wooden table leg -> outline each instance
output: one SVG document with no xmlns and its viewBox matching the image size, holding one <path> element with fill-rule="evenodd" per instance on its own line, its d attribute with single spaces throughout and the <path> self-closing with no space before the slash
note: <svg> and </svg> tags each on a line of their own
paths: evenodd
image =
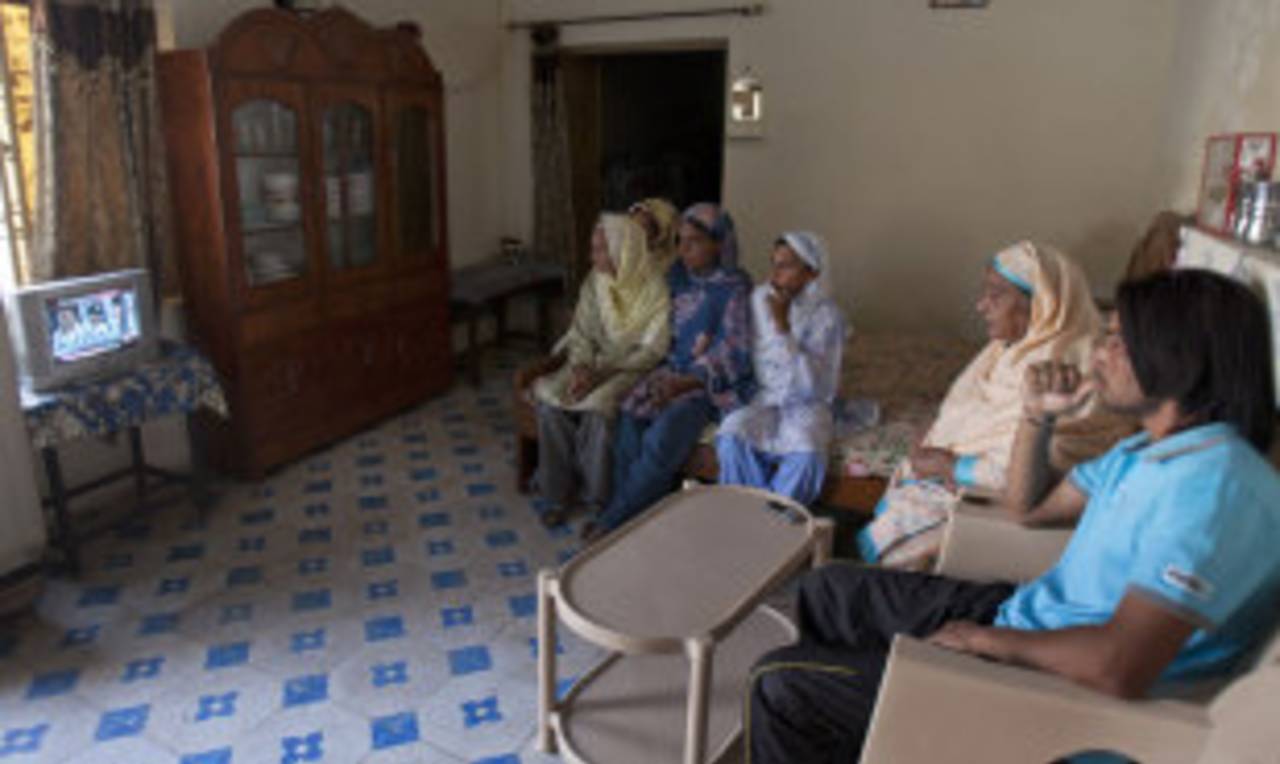
<svg viewBox="0 0 1280 764">
<path fill-rule="evenodd" d="M 507 333 L 507 300 L 506 296 L 501 296 L 494 299 L 491 304 L 493 313 L 495 318 L 495 344 L 499 347 L 504 347 Z"/>
<path fill-rule="evenodd" d="M 77 546 L 71 528 L 66 488 L 56 447 L 41 448 L 41 454 L 49 486 L 50 495 L 49 500 L 54 512 L 54 544 L 62 550 L 66 565 L 72 576 L 78 576 L 80 571 L 80 563 Z"/>
<path fill-rule="evenodd" d="M 147 475 L 144 449 L 141 430 L 139 426 L 128 427 L 128 434 L 131 456 L 131 464 L 138 510 L 145 509 L 147 493 Z"/>
<path fill-rule="evenodd" d="M 482 385 L 479 338 L 479 323 L 480 311 L 474 307 L 470 307 L 468 315 L 468 341 L 467 352 L 469 369 L 472 385 L 477 388 Z"/>
<path fill-rule="evenodd" d="M 198 513 L 197 517 L 201 525 L 205 524 L 207 510 L 212 504 L 212 494 L 209 487 L 209 473 L 207 459 L 206 432 L 194 412 L 188 414 L 186 418 L 190 465 L 189 496 Z"/>
</svg>

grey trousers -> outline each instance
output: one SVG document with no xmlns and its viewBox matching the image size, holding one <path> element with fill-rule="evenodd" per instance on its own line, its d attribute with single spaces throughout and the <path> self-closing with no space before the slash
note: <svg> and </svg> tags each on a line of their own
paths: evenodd
<svg viewBox="0 0 1280 764">
<path fill-rule="evenodd" d="M 568 411 L 540 402 L 537 409 L 539 443 L 538 448 L 537 487 L 542 496 L 555 507 L 567 508 L 573 504 L 578 475 L 581 480 L 580 502 L 596 508 L 602 507 L 609 500 L 613 425 L 613 418 L 597 413 Z"/>
</svg>

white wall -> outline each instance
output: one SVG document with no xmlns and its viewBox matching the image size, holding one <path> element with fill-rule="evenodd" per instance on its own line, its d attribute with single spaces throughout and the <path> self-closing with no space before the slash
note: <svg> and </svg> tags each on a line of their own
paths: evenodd
<svg viewBox="0 0 1280 764">
<path fill-rule="evenodd" d="M 726 154 L 724 196 L 738 220 L 748 267 L 761 274 L 768 242 L 783 228 L 811 227 L 826 235 L 836 255 L 835 284 L 859 326 L 972 331 L 971 303 L 983 261 L 1001 245 L 1026 236 L 1056 243 L 1082 261 L 1100 293 L 1109 290 L 1142 226 L 1164 198 L 1158 188 L 1161 125 L 1177 29 L 1178 4 L 1160 0 L 997 0 L 985 11 L 931 11 L 923 0 L 774 0 L 764 17 L 565 27 L 561 39 L 567 46 L 641 45 L 655 41 L 721 39 L 728 41 L 730 74 L 748 65 L 765 83 L 766 137 L 759 141 L 729 141 Z M 526 35 L 513 33 L 503 95 L 505 183 L 510 189 L 507 223 L 529 235 L 528 60 Z M 652 10 L 643 0 L 506 0 L 506 17 L 518 20 Z M 663 8 L 703 8 L 717 3 L 671 0 Z"/>
<path fill-rule="evenodd" d="M 1168 126 L 1163 147 L 1161 184 L 1170 205 L 1189 212 L 1196 207 L 1206 137 L 1215 133 L 1251 131 L 1280 131 L 1280 0 L 1216 0 L 1210 4 L 1198 0 L 1181 0 L 1181 20 L 1166 120 Z"/>
</svg>

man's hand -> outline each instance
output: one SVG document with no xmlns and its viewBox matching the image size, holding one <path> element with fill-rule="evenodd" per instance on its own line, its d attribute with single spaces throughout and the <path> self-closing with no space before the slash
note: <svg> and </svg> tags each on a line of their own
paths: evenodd
<svg viewBox="0 0 1280 764">
<path fill-rule="evenodd" d="M 1024 375 L 1021 392 L 1024 413 L 1037 418 L 1049 417 L 1054 418 L 1071 413 L 1080 408 L 1094 392 L 1095 386 L 1091 379 L 1086 379 L 1076 366 L 1050 361 L 1030 365 Z"/>
<path fill-rule="evenodd" d="M 779 334 L 790 334 L 789 310 L 793 296 L 786 292 L 773 288 L 767 298 L 772 317 Z"/>
<path fill-rule="evenodd" d="M 993 657 L 986 642 L 985 638 L 988 632 L 986 628 L 970 621 L 951 621 L 927 638 L 927 642 L 949 649 L 962 652 Z"/>
<path fill-rule="evenodd" d="M 950 487 L 954 487 L 954 472 L 958 455 L 954 452 L 947 449 L 917 445 L 912 451 L 909 457 L 912 471 L 917 478 L 941 480 Z"/>
</svg>

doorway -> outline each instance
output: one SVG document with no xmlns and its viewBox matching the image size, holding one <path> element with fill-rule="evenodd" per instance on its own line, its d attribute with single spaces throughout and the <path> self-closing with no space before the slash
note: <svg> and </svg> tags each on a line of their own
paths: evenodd
<svg viewBox="0 0 1280 764">
<path fill-rule="evenodd" d="M 698 201 L 720 202 L 723 163 L 725 52 L 707 51 L 616 55 L 599 57 L 601 84 L 601 209 L 624 210 L 637 199 L 655 196 L 668 198 L 681 208 Z"/>
<path fill-rule="evenodd" d="M 699 201 L 721 201 L 724 154 L 724 111 L 726 55 L 724 48 L 674 51 L 610 53 L 561 52 L 560 69 L 563 80 L 568 132 L 570 179 L 577 258 L 584 266 L 591 232 L 601 211 L 624 211 L 637 200 L 656 196 L 670 199 L 679 209 Z"/>
</svg>

